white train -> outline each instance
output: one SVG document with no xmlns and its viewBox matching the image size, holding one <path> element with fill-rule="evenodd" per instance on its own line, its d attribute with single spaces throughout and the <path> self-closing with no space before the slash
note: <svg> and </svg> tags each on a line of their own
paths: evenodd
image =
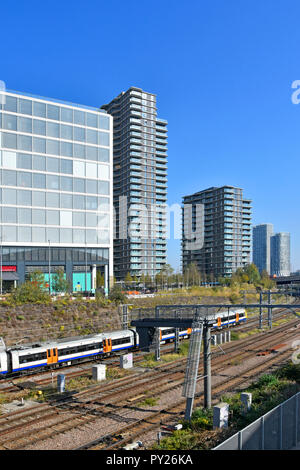
<svg viewBox="0 0 300 470">
<path fill-rule="evenodd" d="M 67 338 L 40 343 L 36 343 L 25 345 L 17 345 L 10 347 L 6 347 L 2 338 L 0 338 L 0 376 L 5 376 L 9 374 L 25 373 L 33 369 L 55 368 L 64 365 L 79 362 L 87 358 L 101 359 L 122 350 L 128 351 L 133 350 L 137 350 L 139 346 L 139 339 L 136 329 L 131 329 L 95 334 L 87 336 Z M 243 309 L 230 310 L 229 315 L 227 311 L 218 313 L 216 321 L 212 328 L 216 329 L 237 324 L 247 319 L 247 312 Z M 174 340 L 175 336 L 175 328 L 160 328 L 160 338 L 162 343 Z M 180 329 L 179 334 L 179 338 L 188 338 L 192 330 L 190 329 Z"/>
</svg>

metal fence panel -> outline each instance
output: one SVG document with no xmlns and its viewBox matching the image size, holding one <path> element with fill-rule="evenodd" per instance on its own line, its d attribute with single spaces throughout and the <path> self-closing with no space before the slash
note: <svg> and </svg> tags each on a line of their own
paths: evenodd
<svg viewBox="0 0 300 470">
<path fill-rule="evenodd" d="M 241 432 L 242 436 L 241 439 L 241 443 L 242 445 L 241 450 L 260 450 L 262 441 L 261 433 L 260 428 L 261 430 L 261 425 L 260 421 L 256 421 L 249 426 L 243 430 Z"/>
<path fill-rule="evenodd" d="M 213 449 L 216 450 L 269 450 L 290 449 L 295 446 L 300 442 L 300 392 L 295 395 L 260 418 Z"/>
<path fill-rule="evenodd" d="M 278 407 L 273 410 L 265 415 L 264 422 L 264 450 L 273 450 L 280 449 L 280 410 Z"/>
<path fill-rule="evenodd" d="M 239 450 L 239 435 L 237 434 L 233 435 L 233 436 L 223 443 L 222 443 L 215 448 L 215 449 L 220 450 Z"/>
<path fill-rule="evenodd" d="M 297 443 L 300 442 L 300 393 L 296 395 L 296 401 L 295 405 L 296 411 L 295 409 L 295 414 L 297 417 L 296 423 L 297 425 L 296 433 L 295 433 L 297 437 Z"/>
<path fill-rule="evenodd" d="M 287 450 L 296 445 L 297 443 L 295 437 L 295 409 L 296 397 L 293 398 L 285 402 L 282 406 L 282 449 Z"/>
</svg>

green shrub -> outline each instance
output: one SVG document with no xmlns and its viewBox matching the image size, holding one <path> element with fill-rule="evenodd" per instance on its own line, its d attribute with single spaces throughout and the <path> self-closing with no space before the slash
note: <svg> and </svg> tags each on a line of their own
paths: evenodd
<svg viewBox="0 0 300 470">
<path fill-rule="evenodd" d="M 263 389 L 264 387 L 273 386 L 277 386 L 281 383 L 280 382 L 277 376 L 272 374 L 263 374 L 256 383 L 251 386 L 251 388 L 256 389 Z"/>
<path fill-rule="evenodd" d="M 189 450 L 193 448 L 197 443 L 197 433 L 194 433 L 188 430 L 180 430 L 176 431 L 169 437 L 162 439 L 161 443 L 154 446 L 154 449 L 173 450 Z"/>
<path fill-rule="evenodd" d="M 101 307 L 107 306 L 109 304 L 108 300 L 105 296 L 101 291 L 96 291 L 95 298 L 96 304 Z"/>
<path fill-rule="evenodd" d="M 46 304 L 51 302 L 51 298 L 48 292 L 44 289 L 43 285 L 42 285 L 35 281 L 26 281 L 22 284 L 21 284 L 11 292 L 9 299 L 10 305 L 20 305 L 30 303 L 44 303 Z"/>
<path fill-rule="evenodd" d="M 190 422 L 186 421 L 183 422 L 183 425 L 184 429 L 190 429 L 194 431 L 197 431 L 206 429 L 212 429 L 212 424 L 213 413 L 212 409 L 196 408 L 198 409 L 195 409 L 192 415 L 191 420 Z"/>
<path fill-rule="evenodd" d="M 153 397 L 149 397 L 144 400 L 138 403 L 137 405 L 138 407 L 147 406 L 153 406 L 157 405 L 158 399 Z"/>
<path fill-rule="evenodd" d="M 286 379 L 300 383 L 300 364 L 296 364 L 290 363 L 283 367 L 275 373 L 278 378 Z"/>
<path fill-rule="evenodd" d="M 121 304 L 126 303 L 127 299 L 126 295 L 122 292 L 121 287 L 117 285 L 114 285 L 109 294 L 109 300 L 113 301 L 116 304 Z"/>
</svg>

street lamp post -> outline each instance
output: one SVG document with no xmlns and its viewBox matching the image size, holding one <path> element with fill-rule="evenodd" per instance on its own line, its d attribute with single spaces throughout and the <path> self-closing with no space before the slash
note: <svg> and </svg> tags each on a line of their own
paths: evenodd
<svg viewBox="0 0 300 470">
<path fill-rule="evenodd" d="M 85 290 L 87 294 L 87 289 L 88 291 L 87 286 L 87 247 L 85 244 Z"/>
<path fill-rule="evenodd" d="M 48 265 L 49 273 L 49 295 L 51 295 L 51 279 L 50 275 L 51 271 L 51 255 L 50 244 L 50 240 L 48 240 L 49 246 L 49 267 Z"/>
<path fill-rule="evenodd" d="M 2 268 L 3 270 L 2 265 L 2 257 L 3 253 L 2 246 L 3 248 L 2 241 L 2 236 L 1 239 L 1 244 L 0 261 L 0 265 L 1 277 L 1 281 L 0 292 L 2 297 L 3 291 L 3 277 Z"/>
</svg>

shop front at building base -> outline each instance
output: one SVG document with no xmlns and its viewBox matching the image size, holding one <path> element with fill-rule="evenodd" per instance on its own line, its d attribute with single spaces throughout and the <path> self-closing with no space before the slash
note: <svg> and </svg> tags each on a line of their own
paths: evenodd
<svg viewBox="0 0 300 470">
<path fill-rule="evenodd" d="M 0 276 L 1 290 L 4 294 L 4 292 L 8 292 L 13 288 L 17 286 L 17 282 L 19 281 L 19 277 L 16 271 L 17 271 L 17 267 L 14 265 L 10 266 L 2 265 L 0 268 Z"/>
<path fill-rule="evenodd" d="M 108 249 L 104 248 L 87 248 L 37 247 L 2 247 L 2 255 L 3 292 L 7 292 L 18 283 L 21 283 L 30 278 L 34 272 L 38 272 L 42 274 L 47 288 L 49 288 L 49 272 L 50 274 L 50 289 L 51 293 L 56 293 L 55 282 L 59 271 L 63 274 L 62 278 L 68 281 L 68 292 L 95 292 L 97 287 L 96 282 L 96 275 L 99 270 L 102 275 L 106 276 L 105 284 L 108 285 Z"/>
</svg>

